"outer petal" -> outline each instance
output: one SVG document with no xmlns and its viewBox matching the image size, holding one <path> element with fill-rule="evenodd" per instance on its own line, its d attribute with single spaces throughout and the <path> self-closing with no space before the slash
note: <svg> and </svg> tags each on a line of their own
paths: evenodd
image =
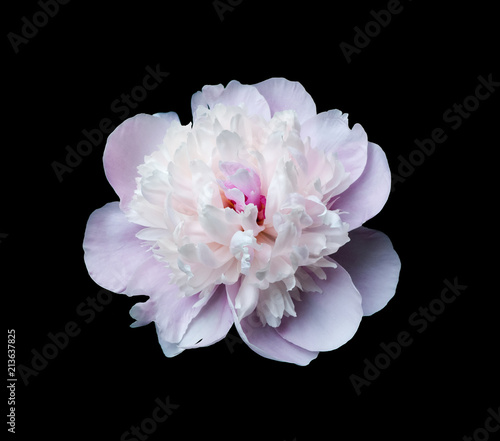
<svg viewBox="0 0 500 441">
<path fill-rule="evenodd" d="M 299 121 L 301 123 L 316 115 L 316 106 L 311 96 L 299 82 L 294 82 L 281 78 L 271 78 L 254 85 L 260 93 L 264 96 L 268 103 L 271 110 L 271 118 L 277 112 L 285 110 L 295 110 Z"/>
<path fill-rule="evenodd" d="M 211 345 L 224 338 L 227 334 L 233 323 L 233 316 L 227 298 L 225 285 L 219 285 L 219 286 L 209 300 L 202 308 L 198 315 L 193 319 L 178 346 L 184 349 L 202 347 Z"/>
<path fill-rule="evenodd" d="M 335 254 L 335 258 L 349 273 L 362 298 L 363 315 L 370 315 L 382 309 L 394 295 L 398 281 L 401 265 L 400 259 L 394 250 L 391 242 L 385 234 L 379 231 L 369 229 L 364 227 L 360 227 L 350 233 L 350 242 L 344 246 Z"/>
<path fill-rule="evenodd" d="M 178 287 L 170 283 L 170 269 L 163 263 L 153 258 L 149 260 L 139 267 L 131 279 L 125 293 L 129 295 L 146 295 L 151 298 L 143 303 L 139 303 L 133 306 L 130 312 L 131 316 L 137 320 L 132 327 L 144 325 L 155 320 L 160 344 L 164 343 L 177 344 L 182 340 L 191 321 L 200 311 L 201 305 L 196 305 L 199 300 L 197 295 L 186 297 L 180 295 Z"/>
<path fill-rule="evenodd" d="M 337 208 L 344 212 L 341 216 L 343 221 L 349 223 L 349 231 L 356 229 L 368 220 L 380 212 L 387 200 L 390 192 L 391 180 L 391 175 L 386 156 L 382 149 L 376 144 L 369 142 L 367 162 L 364 170 L 360 177 L 345 191 L 340 195 L 333 205 L 333 209 Z"/>
<path fill-rule="evenodd" d="M 132 198 L 136 187 L 137 167 L 144 162 L 144 157 L 151 154 L 163 140 L 166 131 L 174 119 L 178 121 L 177 115 L 171 112 L 162 116 L 156 116 L 140 114 L 126 120 L 115 129 L 108 138 L 104 153 L 103 159 L 106 176 L 111 185 L 120 198 L 120 208 L 124 211 Z"/>
<path fill-rule="evenodd" d="M 166 356 L 170 358 L 175 356 L 183 352 L 184 350 L 185 349 L 179 347 L 177 344 L 171 343 L 161 338 L 161 331 L 158 325 L 156 324 L 155 323 L 160 345 L 165 355 Z"/>
<path fill-rule="evenodd" d="M 130 326 L 135 327 L 144 325 L 154 321 L 160 345 L 166 357 L 173 357 L 188 349 L 208 346 L 224 338 L 233 324 L 233 316 L 228 304 L 224 285 L 220 285 L 210 298 L 206 304 L 197 305 L 192 302 L 198 300 L 197 296 L 185 297 L 179 297 L 175 287 L 166 288 L 161 296 L 156 289 L 151 299 L 144 303 L 137 303 L 130 311 L 130 315 L 137 320 Z M 161 282 L 161 275 L 158 279 L 158 286 L 165 285 L 165 281 Z"/>
<path fill-rule="evenodd" d="M 367 159 L 367 148 L 368 142 L 367 135 L 361 125 L 355 124 L 351 130 L 348 126 L 347 119 L 347 115 L 337 110 L 329 110 L 331 111 L 321 113 L 308 120 L 301 128 L 301 136 L 303 139 L 310 138 L 312 147 L 328 152 L 335 153 L 346 171 L 350 173 L 350 182 L 356 181 L 362 173 L 365 167 Z"/>
<path fill-rule="evenodd" d="M 193 118 L 199 105 L 212 108 L 219 102 L 227 106 L 240 106 L 244 105 L 250 114 L 255 114 L 260 115 L 267 120 L 270 119 L 270 111 L 268 103 L 255 87 L 248 85 L 243 85 L 237 81 L 233 80 L 224 89 L 222 85 L 212 86 L 204 86 L 202 91 L 194 94 L 191 102 Z"/>
<path fill-rule="evenodd" d="M 347 342 L 355 333 L 360 323 L 363 313 L 361 302 L 361 296 L 345 269 L 338 264 L 337 268 L 325 268 L 326 280 L 316 280 L 317 285 L 322 289 L 323 293 L 301 293 L 301 302 L 295 302 L 296 317 L 284 317 L 276 331 L 285 339 L 299 346 L 311 351 L 327 351 L 335 349 Z"/>
<path fill-rule="evenodd" d="M 227 287 L 228 301 L 233 314 L 235 326 L 240 336 L 250 348 L 260 355 L 267 358 L 274 360 L 294 363 L 298 365 L 307 365 L 312 360 L 316 358 L 319 353 L 306 350 L 284 339 L 277 333 L 275 329 L 267 325 L 263 327 L 259 320 L 254 314 L 239 320 L 234 306 L 234 300 L 239 288 L 239 283 Z"/>
<path fill-rule="evenodd" d="M 146 247 L 142 246 L 140 240 L 135 237 L 136 233 L 144 227 L 129 222 L 119 207 L 119 202 L 111 202 L 96 210 L 91 215 L 87 223 L 83 244 L 84 258 L 89 274 L 97 284 L 111 291 L 120 293 L 125 290 L 135 270 L 145 262 L 151 255 Z"/>
</svg>

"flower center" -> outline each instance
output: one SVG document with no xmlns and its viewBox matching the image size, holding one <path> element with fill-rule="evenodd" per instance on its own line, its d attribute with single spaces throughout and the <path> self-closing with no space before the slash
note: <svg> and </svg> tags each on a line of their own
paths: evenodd
<svg viewBox="0 0 500 441">
<path fill-rule="evenodd" d="M 257 222 L 261 225 L 265 218 L 265 213 L 266 197 L 261 194 L 261 182 L 259 176 L 255 171 L 236 162 L 221 162 L 219 167 L 227 179 L 218 181 L 222 191 L 221 193 L 225 207 L 230 207 L 239 213 L 245 210 L 245 206 L 252 204 L 256 206 L 258 211 Z"/>
</svg>

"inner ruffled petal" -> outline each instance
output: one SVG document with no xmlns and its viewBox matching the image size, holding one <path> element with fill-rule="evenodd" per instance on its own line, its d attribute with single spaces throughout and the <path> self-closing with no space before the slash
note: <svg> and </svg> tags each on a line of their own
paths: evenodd
<svg viewBox="0 0 500 441">
<path fill-rule="evenodd" d="M 246 205 L 252 204 L 256 206 L 258 210 L 258 221 L 263 221 L 265 218 L 265 211 L 266 197 L 261 194 L 261 181 L 259 175 L 253 170 L 239 163 L 233 162 L 221 162 L 219 167 L 226 177 L 226 179 L 219 182 L 222 188 L 229 207 L 233 208 L 238 212 L 244 211 Z"/>
</svg>

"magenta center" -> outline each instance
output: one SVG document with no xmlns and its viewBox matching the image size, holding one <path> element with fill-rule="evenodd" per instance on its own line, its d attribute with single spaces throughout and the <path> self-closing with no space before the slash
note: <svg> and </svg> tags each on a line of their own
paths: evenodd
<svg viewBox="0 0 500 441">
<path fill-rule="evenodd" d="M 265 218 L 265 213 L 266 197 L 261 194 L 261 182 L 258 174 L 253 170 L 238 163 L 232 162 L 222 162 L 219 167 L 225 174 L 227 179 L 219 182 L 226 198 L 228 203 L 235 211 L 240 212 L 244 211 L 247 205 L 252 204 L 256 206 L 258 210 L 257 221 L 262 222 Z"/>
</svg>

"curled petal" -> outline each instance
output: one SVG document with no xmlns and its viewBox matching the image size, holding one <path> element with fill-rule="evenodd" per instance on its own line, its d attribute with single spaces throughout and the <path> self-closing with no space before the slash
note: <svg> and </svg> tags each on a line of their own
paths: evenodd
<svg viewBox="0 0 500 441">
<path fill-rule="evenodd" d="M 199 218 L 200 224 L 211 238 L 218 243 L 226 245 L 230 244 L 234 234 L 238 231 L 240 231 L 240 227 L 237 223 L 237 219 L 233 215 L 233 211 L 229 209 L 221 209 L 207 204 L 201 211 Z"/>
<path fill-rule="evenodd" d="M 241 270 L 242 274 L 247 274 L 251 266 L 254 255 L 254 249 L 259 249 L 260 247 L 255 238 L 251 229 L 246 231 L 238 231 L 234 234 L 230 244 L 230 250 L 234 257 L 241 262 Z"/>
</svg>

